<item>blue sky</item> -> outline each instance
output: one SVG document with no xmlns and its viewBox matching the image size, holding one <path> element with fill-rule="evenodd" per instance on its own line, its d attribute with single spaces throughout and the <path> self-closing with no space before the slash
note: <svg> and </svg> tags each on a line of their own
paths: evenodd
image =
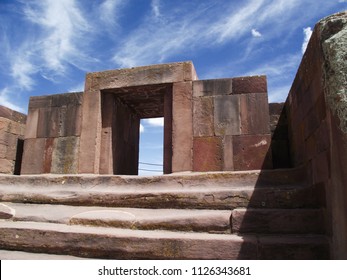
<svg viewBox="0 0 347 280">
<path fill-rule="evenodd" d="M 89 72 L 161 63 L 191 60 L 194 64 L 200 79 L 267 74 L 269 99 L 272 102 L 284 101 L 300 62 L 305 44 L 316 22 L 327 15 L 347 9 L 347 0 L 193 0 L 187 1 L 163 0 L 0 0 L 0 104 L 25 113 L 27 111 L 29 96 L 79 91 L 83 90 L 85 74 Z M 160 149 L 162 149 L 162 120 L 142 122 L 140 161 L 160 164 L 162 160 Z"/>
</svg>

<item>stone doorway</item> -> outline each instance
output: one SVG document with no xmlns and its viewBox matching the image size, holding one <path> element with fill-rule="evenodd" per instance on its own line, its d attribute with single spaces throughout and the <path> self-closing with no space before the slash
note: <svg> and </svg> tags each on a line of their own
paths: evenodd
<svg viewBox="0 0 347 280">
<path fill-rule="evenodd" d="M 140 141 L 139 128 L 141 119 L 150 118 L 164 117 L 164 127 L 163 172 L 167 174 L 172 172 L 171 160 L 172 156 L 172 83 L 165 84 L 145 85 L 101 90 L 101 120 L 102 124 L 101 133 L 100 158 L 100 174 L 131 175 L 138 175 L 139 149 L 139 139 Z"/>
</svg>

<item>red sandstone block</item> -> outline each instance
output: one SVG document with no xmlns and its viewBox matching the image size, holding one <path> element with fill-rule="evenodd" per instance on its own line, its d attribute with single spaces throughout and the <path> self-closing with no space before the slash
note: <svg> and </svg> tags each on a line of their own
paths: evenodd
<svg viewBox="0 0 347 280">
<path fill-rule="evenodd" d="M 79 137 L 69 136 L 71 137 L 63 137 L 55 138 L 54 140 L 52 152 L 47 151 L 45 157 L 51 156 L 51 173 L 60 174 L 73 174 L 77 173 L 78 154 L 79 144 Z M 52 143 L 49 143 L 48 147 L 51 147 Z"/>
<path fill-rule="evenodd" d="M 269 107 L 268 102 L 267 93 L 253 93 L 249 94 L 244 94 L 240 95 L 240 105 L 241 127 L 241 134 L 265 134 L 270 132 L 269 121 Z"/>
<path fill-rule="evenodd" d="M 234 166 L 234 170 L 244 170 L 263 169 L 267 169 L 272 168 L 271 151 L 270 147 L 271 139 L 271 134 L 265 135 L 246 135 L 234 136 L 233 139 Z"/>
<path fill-rule="evenodd" d="M 222 139 L 219 137 L 194 137 L 193 146 L 193 171 L 222 171 Z"/>
<path fill-rule="evenodd" d="M 173 148 L 172 157 L 172 172 L 187 171 L 192 171 L 192 157 L 193 135 L 193 116 L 192 112 L 193 108 L 192 101 L 192 82 L 183 82 L 181 83 L 173 83 L 173 96 L 172 117 L 173 115 L 172 123 L 173 127 L 172 136 L 172 144 Z"/>
<path fill-rule="evenodd" d="M 215 135 L 219 136 L 232 135 L 240 135 L 240 95 L 229 95 L 227 96 L 216 96 L 214 99 L 214 127 Z"/>
<path fill-rule="evenodd" d="M 21 174 L 42 174 L 44 171 L 44 157 L 45 151 L 46 139 L 42 138 L 38 138 L 34 139 L 25 139 L 24 144 L 23 160 L 22 163 Z"/>
<path fill-rule="evenodd" d="M 331 170 L 329 153 L 330 152 L 326 151 L 315 156 L 312 160 L 312 171 L 313 183 L 318 183 L 325 182 L 330 179 L 330 168 Z"/>
<path fill-rule="evenodd" d="M 0 158 L 0 173 L 7 174 L 13 174 L 14 172 L 14 161 L 8 159 Z"/>
<path fill-rule="evenodd" d="M 31 138 L 36 138 L 37 136 L 37 131 L 39 115 L 39 109 L 29 109 L 26 125 L 25 132 L 25 137 L 26 139 Z"/>
<path fill-rule="evenodd" d="M 45 149 L 44 154 L 43 169 L 44 173 L 51 173 L 52 158 L 53 148 L 54 138 L 47 138 L 45 142 Z M 67 154 L 66 156 L 68 156 Z"/>
<path fill-rule="evenodd" d="M 228 95 L 232 94 L 232 80 L 231 78 L 229 79 L 218 79 L 204 80 L 194 81 L 193 84 L 193 97 L 206 96 L 224 95 Z"/>
<path fill-rule="evenodd" d="M 195 97 L 193 103 L 193 126 L 194 136 L 213 136 L 214 134 L 214 121 L 213 114 L 214 110 L 213 103 L 213 98 L 209 97 Z"/>
<path fill-rule="evenodd" d="M 223 170 L 226 171 L 230 171 L 234 170 L 233 153 L 233 140 L 232 142 L 233 136 L 225 136 L 223 139 Z"/>
<path fill-rule="evenodd" d="M 233 94 L 257 93 L 266 93 L 267 91 L 267 83 L 266 76 L 252 76 L 250 77 L 243 77 L 233 78 L 233 86 L 232 90 Z"/>
<path fill-rule="evenodd" d="M 0 106 L 0 117 L 3 117 L 10 120 L 14 121 L 18 123 L 25 124 L 26 120 L 26 115 L 22 113 L 15 111 L 1 105 Z"/>
<path fill-rule="evenodd" d="M 31 109 L 46 108 L 51 107 L 52 103 L 52 95 L 47 95 L 49 96 L 34 96 L 30 97 L 29 104 L 29 110 Z"/>
</svg>

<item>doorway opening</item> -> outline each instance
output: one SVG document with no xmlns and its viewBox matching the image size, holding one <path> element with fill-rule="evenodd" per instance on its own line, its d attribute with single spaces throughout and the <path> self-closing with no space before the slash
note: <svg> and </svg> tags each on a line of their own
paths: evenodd
<svg viewBox="0 0 347 280">
<path fill-rule="evenodd" d="M 99 174 L 131 175 L 139 175 L 139 169 L 145 169 L 162 170 L 156 175 L 172 173 L 172 84 L 159 84 L 157 85 L 148 85 L 101 90 L 101 110 L 102 114 L 101 145 Z M 159 157 L 153 162 L 148 155 L 143 159 L 139 160 L 140 152 L 140 137 L 141 119 L 146 128 L 146 123 L 158 122 L 158 118 L 161 118 L 162 126 L 157 135 L 153 134 L 152 137 L 158 137 L 157 141 L 161 141 L 161 147 L 162 161 L 158 162 Z M 159 164 L 154 168 L 146 168 L 139 162 L 149 164 Z M 148 136 L 151 138 L 151 134 L 145 135 L 144 131 L 143 139 Z M 144 144 L 151 139 L 146 139 Z"/>
<path fill-rule="evenodd" d="M 140 133 L 139 156 L 139 165 L 138 169 L 141 176 L 148 176 L 163 175 L 163 162 L 164 148 L 163 144 L 164 140 L 164 118 L 150 118 L 148 119 L 141 119 L 140 124 Z"/>
</svg>

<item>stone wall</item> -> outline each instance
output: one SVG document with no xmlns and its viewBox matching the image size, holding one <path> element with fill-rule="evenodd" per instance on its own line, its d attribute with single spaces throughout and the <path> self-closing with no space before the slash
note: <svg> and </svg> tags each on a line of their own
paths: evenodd
<svg viewBox="0 0 347 280">
<path fill-rule="evenodd" d="M 346 60 L 347 52 L 347 13 L 342 13 L 325 18 L 316 25 L 286 102 L 286 107 L 289 125 L 289 134 L 292 165 L 297 166 L 304 165 L 308 167 L 308 176 L 311 183 L 322 190 L 322 198 L 325 198 L 327 230 L 330 234 L 332 243 L 332 257 L 337 258 L 347 259 L 347 174 L 346 170 L 347 156 L 347 127 L 346 123 L 347 109 L 347 64 Z"/>
<path fill-rule="evenodd" d="M 272 168 L 271 152 L 270 148 L 271 138 L 269 123 L 269 108 L 267 94 L 267 82 L 265 76 L 256 76 L 252 77 L 245 77 L 225 79 L 203 80 L 193 82 L 193 171 L 215 171 L 238 170 L 264 169 Z"/>
<path fill-rule="evenodd" d="M 9 174 L 14 174 L 18 175 L 20 172 L 20 167 L 22 158 L 23 144 L 24 135 L 25 129 L 26 115 L 12 110 L 0 105 L 0 173 Z"/>
<path fill-rule="evenodd" d="M 60 174 L 77 173 L 78 169 L 78 159 L 79 141 L 81 130 L 81 106 L 83 97 L 82 93 L 71 93 L 67 94 L 61 94 L 46 96 L 30 97 L 27 123 L 24 143 L 23 164 L 21 170 L 21 174 L 32 174 L 55 173 Z"/>
</svg>

